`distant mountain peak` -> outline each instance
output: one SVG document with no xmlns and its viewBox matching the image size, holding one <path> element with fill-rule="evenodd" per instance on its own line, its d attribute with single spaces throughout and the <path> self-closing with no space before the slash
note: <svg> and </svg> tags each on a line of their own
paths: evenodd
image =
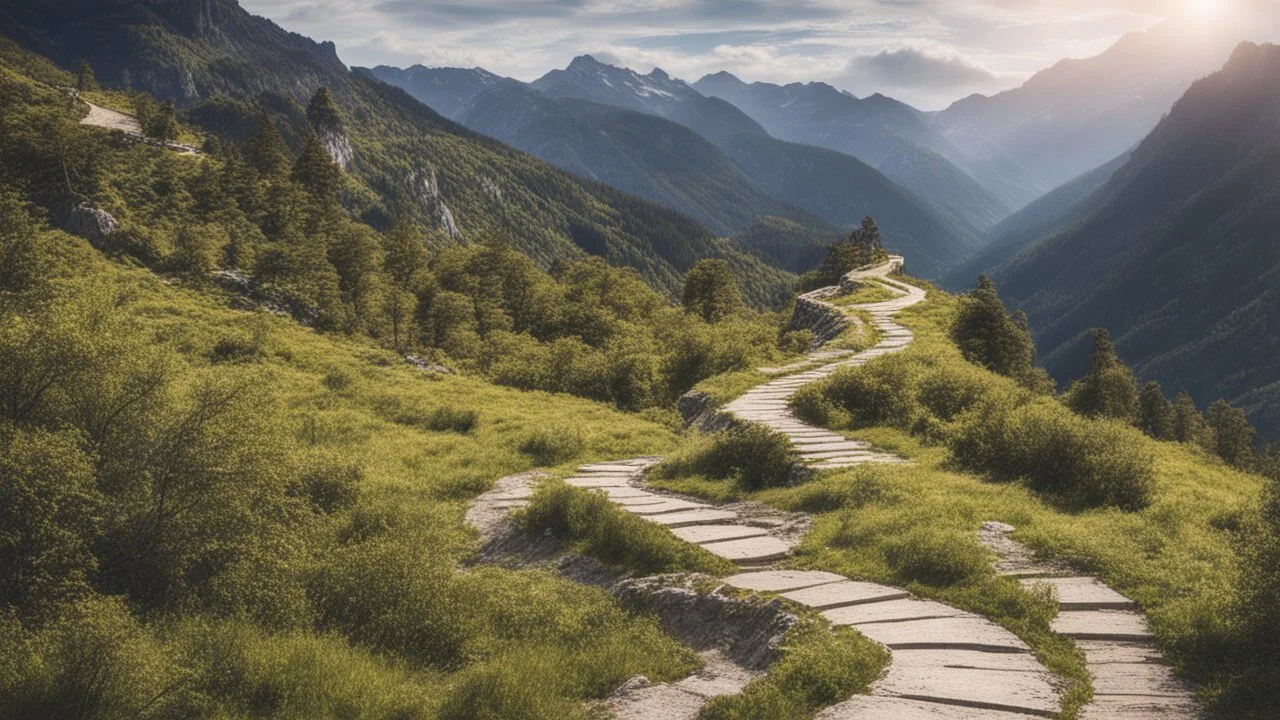
<svg viewBox="0 0 1280 720">
<path fill-rule="evenodd" d="M 590 54 L 582 54 L 573 59 L 566 68 L 567 71 L 592 71 L 604 67 L 608 67 L 605 64 L 600 62 Z"/>
<path fill-rule="evenodd" d="M 670 75 L 660 68 L 655 67 L 649 74 L 650 77 L 660 81 L 667 81 L 671 80 Z"/>
</svg>

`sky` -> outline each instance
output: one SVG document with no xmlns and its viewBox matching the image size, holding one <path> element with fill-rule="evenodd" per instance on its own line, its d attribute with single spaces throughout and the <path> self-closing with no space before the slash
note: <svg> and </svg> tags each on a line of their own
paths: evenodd
<svg viewBox="0 0 1280 720">
<path fill-rule="evenodd" d="M 862 97 L 879 91 L 927 110 L 938 109 L 975 92 L 989 94 L 1021 84 L 1027 77 L 1063 58 L 1094 56 L 1127 32 L 1146 29 L 1170 17 L 1187 17 L 1205 25 L 1229 23 L 1243 27 L 1241 39 L 1280 42 L 1280 0 L 787 0 L 282 0 L 240 0 L 246 9 L 317 40 L 333 40 L 347 65 L 410 65 L 478 67 L 522 80 L 532 80 L 582 54 L 645 72 L 657 66 L 690 83 L 711 72 L 729 71 L 748 81 L 791 82 L 825 81 Z"/>
</svg>

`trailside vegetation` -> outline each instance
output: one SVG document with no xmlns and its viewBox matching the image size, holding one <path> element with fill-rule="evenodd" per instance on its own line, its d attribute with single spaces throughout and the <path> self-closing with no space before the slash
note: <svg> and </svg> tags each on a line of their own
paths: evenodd
<svg viewBox="0 0 1280 720">
<path fill-rule="evenodd" d="M 868 216 L 864 218 L 860 226 L 854 230 L 846 237 L 828 246 L 824 257 L 818 268 L 802 275 L 799 284 L 801 291 L 809 291 L 824 287 L 839 285 L 843 277 L 855 269 L 885 261 L 889 254 L 884 248 L 880 230 L 874 219 Z"/>
</svg>

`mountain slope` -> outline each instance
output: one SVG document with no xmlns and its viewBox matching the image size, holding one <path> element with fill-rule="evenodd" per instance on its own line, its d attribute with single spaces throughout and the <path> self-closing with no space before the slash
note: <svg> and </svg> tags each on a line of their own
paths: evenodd
<svg viewBox="0 0 1280 720">
<path fill-rule="evenodd" d="M 847 227 L 872 214 L 880 224 L 891 247 L 911 257 L 913 272 L 927 276 L 937 276 L 972 253 L 978 245 L 977 235 L 965 227 L 956 227 L 935 206 L 900 186 L 864 162 L 843 153 L 777 139 L 739 109 L 722 99 L 705 97 L 690 86 L 657 69 L 647 76 L 598 62 L 585 55 L 574 60 L 566 69 L 553 71 L 531 84 L 534 88 L 554 97 L 571 97 L 659 115 L 694 130 L 715 144 L 755 183 L 774 196 L 794 204 L 834 224 Z"/>
<path fill-rule="evenodd" d="M 348 71 L 328 43 L 315 43 L 244 11 L 234 0 L 140 0 L 106 3 L 95 0 L 71 0 L 55 7 L 40 0 L 14 0 L 0 9 L 0 31 L 69 68 L 79 62 L 86 48 L 99 80 L 108 86 L 134 86 L 195 109 L 194 119 L 216 117 L 218 132 L 251 129 L 261 108 L 271 109 L 281 121 L 296 115 L 317 87 L 329 87 L 344 119 L 354 157 L 348 177 L 358 185 L 349 194 L 350 211 L 376 225 L 388 225 L 392 218 L 419 216 L 425 224 L 442 225 L 441 217 L 453 217 L 463 239 L 502 235 L 543 266 L 588 253 L 637 269 L 652 285 L 674 292 L 683 272 L 704 256 L 731 256 L 738 270 L 754 274 L 743 283 L 762 292 L 753 292 L 752 301 L 765 304 L 786 294 L 790 276 L 732 248 L 690 218 L 646 203 L 602 184 L 581 181 L 534 158 L 476 134 L 438 115 L 400 90 Z"/>
<path fill-rule="evenodd" d="M 1169 389 L 1185 387 L 1202 403 L 1219 396 L 1245 406 L 1258 426 L 1273 437 L 1280 429 L 1280 247 L 1276 242 L 1280 222 L 1280 46 L 1241 44 L 1221 72 L 1195 83 L 1125 165 L 1088 202 L 1094 209 L 1069 229 L 1020 254 L 995 274 L 1003 292 L 1029 312 L 1048 366 L 1060 380 L 1078 373 L 1082 364 L 1081 337 L 1090 326 L 1109 326 L 1123 355 L 1143 376 L 1158 379 Z"/>
<path fill-rule="evenodd" d="M 692 86 L 704 95 L 721 98 L 735 105 L 761 124 L 770 134 L 781 139 L 820 146 L 855 156 L 886 174 L 890 178 L 943 209 L 951 218 L 978 233 L 985 232 L 1010 213 L 1011 203 L 1004 201 L 946 158 L 961 154 L 926 122 L 923 114 L 902 103 L 880 95 L 861 100 L 824 83 L 778 85 L 759 82 L 748 84 L 725 72 L 704 77 Z"/>
<path fill-rule="evenodd" d="M 378 79 L 401 88 L 469 128 L 527 152 L 564 169 L 691 215 L 720 235 L 729 235 L 752 226 L 759 217 L 771 215 L 790 218 L 833 236 L 838 232 L 825 222 L 771 196 L 750 181 L 720 150 L 690 129 L 659 116 L 568 98 L 553 98 L 512 80 L 506 80 L 481 70 L 418 67 L 405 70 L 381 67 L 366 71 Z"/>
<path fill-rule="evenodd" d="M 1016 163 L 1032 176 L 1044 191 L 1057 187 L 1121 154 L 1144 138 L 1195 79 L 1221 66 L 1238 38 L 1204 23 L 1193 26 L 1168 21 L 1150 30 L 1128 34 L 1102 54 L 1087 59 L 1065 60 L 1035 75 L 1020 87 L 991 97 L 973 95 L 932 116 L 934 124 L 954 145 L 985 162 Z"/>
<path fill-rule="evenodd" d="M 990 274 L 1020 252 L 1046 237 L 1058 234 L 1073 223 L 1086 216 L 1093 207 L 1085 200 L 1105 184 L 1130 159 L 1130 153 L 1126 152 L 1112 161 L 1081 176 L 1050 192 L 1004 220 L 990 231 L 987 242 L 979 253 L 940 279 L 941 286 L 958 291 L 969 289 L 979 274 Z"/>
</svg>

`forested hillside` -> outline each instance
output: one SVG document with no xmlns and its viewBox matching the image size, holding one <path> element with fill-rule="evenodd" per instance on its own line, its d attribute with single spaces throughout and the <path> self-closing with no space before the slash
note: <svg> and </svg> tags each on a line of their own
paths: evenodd
<svg viewBox="0 0 1280 720">
<path fill-rule="evenodd" d="M 1106 185 L 1086 201 L 1089 212 L 1074 225 L 1023 252 L 995 273 L 1003 288 L 1029 314 L 1049 367 L 1060 379 L 1079 373 L 1084 332 L 1095 325 L 1112 329 L 1122 356 L 1133 363 L 1141 376 L 1159 380 L 1167 388 L 1186 388 L 1200 404 L 1221 396 L 1243 406 L 1269 437 L 1280 431 L 1280 368 L 1275 338 L 1280 336 L 1277 274 L 1280 270 L 1280 248 L 1274 241 L 1279 226 L 1280 146 L 1275 130 L 1280 119 L 1280 47 L 1243 44 L 1220 72 L 1196 83 Z"/>
<path fill-rule="evenodd" d="M 656 115 L 570 98 L 553 98 L 512 80 L 500 80 L 482 70 L 412 68 L 408 70 L 380 67 L 365 72 L 403 90 L 469 128 L 527 152 L 575 174 L 607 184 L 656 203 L 687 213 L 720 235 L 727 236 L 750 227 L 762 216 L 786 217 L 835 238 L 839 231 L 820 219 L 767 194 L 746 177 L 718 148 L 688 128 Z"/>
<path fill-rule="evenodd" d="M 473 133 L 445 119 L 398 90 L 346 70 L 330 44 L 316 43 L 245 12 L 232 0 L 133 1 L 116 3 L 80 2 L 59 5 L 23 0 L 0 10 L 0 32 L 70 68 L 87 57 L 100 83 L 110 87 L 143 89 L 162 101 L 174 100 L 191 121 L 223 137 L 242 141 L 256 129 L 261 111 L 268 111 L 297 151 L 308 128 L 303 109 L 319 86 L 328 88 L 352 151 L 342 200 L 349 213 L 375 228 L 386 231 L 397 217 L 468 241 L 501 235 L 543 267 L 589 254 L 636 268 L 652 286 L 674 294 L 680 275 L 702 257 L 730 258 L 752 302 L 765 306 L 786 293 L 790 278 L 750 256 L 735 251 L 690 218 L 646 203 L 599 183 L 584 182 L 531 157 Z"/>
</svg>

